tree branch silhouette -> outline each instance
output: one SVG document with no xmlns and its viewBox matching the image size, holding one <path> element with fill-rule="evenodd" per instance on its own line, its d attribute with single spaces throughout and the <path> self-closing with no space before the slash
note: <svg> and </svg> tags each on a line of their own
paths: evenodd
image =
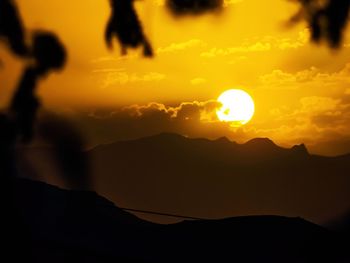
<svg viewBox="0 0 350 263">
<path fill-rule="evenodd" d="M 301 7 L 299 11 L 295 15 L 291 17 L 290 22 L 293 23 L 299 22 L 302 20 L 306 20 L 311 31 L 311 36 L 313 41 L 317 43 L 322 41 L 326 41 L 330 47 L 334 48 L 338 48 L 341 44 L 343 39 L 344 31 L 349 21 L 350 0 L 330 0 L 326 1 L 312 0 L 295 0 L 300 3 Z"/>
<path fill-rule="evenodd" d="M 29 65 L 25 70 L 13 97 L 10 107 L 10 113 L 16 124 L 18 135 L 26 142 L 30 141 L 32 136 L 35 117 L 40 105 L 39 100 L 35 94 L 35 90 L 39 79 L 47 75 L 51 71 L 59 70 L 64 66 L 66 59 L 66 51 L 56 36 L 51 33 L 38 31 L 33 35 L 33 46 L 31 54 L 34 59 L 34 63 Z"/>
<path fill-rule="evenodd" d="M 112 43 L 113 37 L 117 38 L 121 46 L 122 54 L 127 54 L 127 48 L 136 48 L 142 45 L 143 49 L 143 55 L 147 57 L 153 57 L 153 50 L 151 45 L 148 40 L 143 31 L 142 25 L 138 18 L 137 13 L 133 5 L 134 0 L 110 0 L 111 10 L 111 16 L 106 27 L 105 36 L 105 40 L 107 45 L 110 49 L 113 47 Z"/>
<path fill-rule="evenodd" d="M 19 13 L 16 6 L 12 0 L 0 0 L 0 39 L 2 38 L 6 42 L 13 53 L 19 56 L 26 56 L 28 53 L 28 49 L 25 42 L 25 36 L 23 27 Z"/>
<path fill-rule="evenodd" d="M 220 11 L 223 7 L 224 1 L 222 0 L 167 0 L 166 5 L 169 11 L 176 16 L 191 15 L 199 15 L 210 12 Z"/>
</svg>

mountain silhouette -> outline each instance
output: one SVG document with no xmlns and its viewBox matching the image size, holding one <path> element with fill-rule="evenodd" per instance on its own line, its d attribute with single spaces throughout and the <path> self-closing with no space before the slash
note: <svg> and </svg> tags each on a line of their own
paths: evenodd
<svg viewBox="0 0 350 263">
<path fill-rule="evenodd" d="M 212 219 L 246 215 L 278 215 L 294 217 L 299 216 L 319 224 L 326 223 L 350 210 L 350 155 L 335 157 L 326 157 L 309 154 L 304 144 L 287 149 L 278 146 L 267 138 L 254 139 L 244 144 L 232 142 L 225 138 L 215 140 L 187 138 L 176 134 L 163 133 L 161 134 L 138 139 L 97 146 L 89 151 L 92 161 L 92 176 L 96 191 L 114 202 L 126 207 Z M 138 214 L 138 216 L 161 223 L 173 223 L 177 219 Z"/>
<path fill-rule="evenodd" d="M 216 220 L 204 220 L 184 221 L 176 224 L 164 225 L 156 224 L 142 220 L 122 210 L 106 199 L 93 192 L 64 190 L 47 184 L 24 179 L 19 179 L 16 184 L 18 193 L 17 198 L 17 206 L 24 221 L 31 231 L 31 245 L 36 262 L 94 262 L 249 262 L 342 262 L 344 254 L 340 236 L 326 229 L 299 218 L 292 218 L 273 216 L 239 217 Z"/>
</svg>

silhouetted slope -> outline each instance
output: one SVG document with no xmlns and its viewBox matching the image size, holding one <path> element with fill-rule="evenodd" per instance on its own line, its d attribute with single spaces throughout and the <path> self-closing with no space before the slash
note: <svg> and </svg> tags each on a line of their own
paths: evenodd
<svg viewBox="0 0 350 263">
<path fill-rule="evenodd" d="M 165 133 L 159 135 L 133 140 L 98 146 L 90 151 L 94 162 L 94 176 L 98 191 L 112 200 L 126 207 L 189 215 L 204 218 L 220 218 L 232 216 L 272 214 L 290 216 L 300 216 L 314 222 L 321 223 L 342 214 L 350 208 L 350 156 L 330 157 L 315 156 L 308 153 L 305 145 L 298 145 L 288 149 L 277 146 L 271 140 L 264 138 L 254 139 L 244 144 L 238 144 L 223 138 L 217 140 L 193 139 L 174 134 Z M 171 222 L 163 219 L 157 219 L 161 222 Z M 147 217 L 157 221 L 154 217 Z"/>
<path fill-rule="evenodd" d="M 327 230 L 299 218 L 291 218 L 272 216 L 242 217 L 212 220 L 186 221 L 171 225 L 159 225 L 144 221 L 122 210 L 106 199 L 92 192 L 70 191 L 61 189 L 42 183 L 20 179 L 18 183 L 18 206 L 26 223 L 30 227 L 33 239 L 32 244 L 37 262 L 95 262 L 260 262 L 337 262 L 338 250 L 339 245 L 335 235 Z"/>
<path fill-rule="evenodd" d="M 331 229 L 339 233 L 345 233 L 349 241 L 350 241 L 350 211 L 347 211 L 346 213 L 339 217 L 331 221 L 327 224 L 327 228 Z"/>
<path fill-rule="evenodd" d="M 84 260 L 78 262 L 105 262 L 104 259 L 108 260 L 127 259 L 133 254 L 135 247 L 139 241 L 134 238 L 139 235 L 149 226 L 154 224 L 142 220 L 118 208 L 111 202 L 93 192 L 64 190 L 44 183 L 20 179 L 18 182 L 18 202 L 21 213 L 30 228 L 34 238 L 33 242 L 38 262 L 67 262 L 68 259 L 77 259 Z M 133 258 L 137 258 L 137 254 Z"/>
</svg>

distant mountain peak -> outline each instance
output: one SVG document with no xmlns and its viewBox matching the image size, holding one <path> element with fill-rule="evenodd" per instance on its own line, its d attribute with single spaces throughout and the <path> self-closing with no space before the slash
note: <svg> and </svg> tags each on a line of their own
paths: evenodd
<svg viewBox="0 0 350 263">
<path fill-rule="evenodd" d="M 265 143 L 274 144 L 274 142 L 270 139 L 266 137 L 256 137 L 258 138 L 254 138 L 248 141 L 247 143 Z"/>
<path fill-rule="evenodd" d="M 303 144 L 295 145 L 290 149 L 294 152 L 298 154 L 307 155 L 309 155 L 309 153 L 305 145 L 306 144 L 301 143 Z"/>
<path fill-rule="evenodd" d="M 296 145 L 291 148 L 287 148 L 279 146 L 270 139 L 266 137 L 262 137 L 254 138 L 242 144 L 237 143 L 236 141 L 232 141 L 228 138 L 224 136 L 217 138 L 218 139 L 199 138 L 188 137 L 188 136 L 170 132 L 163 132 L 160 133 L 141 138 L 128 141 L 123 141 L 123 143 L 134 142 L 145 142 L 156 145 L 162 145 L 169 148 L 170 151 L 174 144 L 176 145 L 179 143 L 188 147 L 193 147 L 193 142 L 197 143 L 196 144 L 196 148 L 199 144 L 205 145 L 209 141 L 211 145 L 224 146 L 235 146 L 234 149 L 246 151 L 256 154 L 264 155 L 268 153 L 271 154 L 282 154 L 291 153 L 300 156 L 306 156 L 310 155 L 305 145 L 304 144 Z M 226 148 L 222 148 L 223 151 L 228 149 Z M 231 151 L 234 148 L 229 147 Z M 115 144 L 111 144 L 108 146 L 112 146 Z"/>
<path fill-rule="evenodd" d="M 267 138 L 255 138 L 253 139 L 252 139 L 245 143 L 245 145 L 264 146 L 273 147 L 278 147 L 271 139 Z"/>
<path fill-rule="evenodd" d="M 216 139 L 217 142 L 230 143 L 232 143 L 232 141 L 230 140 L 225 136 L 221 137 L 218 137 L 220 138 Z"/>
</svg>

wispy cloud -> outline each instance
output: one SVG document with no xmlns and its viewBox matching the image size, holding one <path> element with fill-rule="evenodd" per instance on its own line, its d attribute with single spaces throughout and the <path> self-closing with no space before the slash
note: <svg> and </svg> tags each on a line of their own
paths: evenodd
<svg viewBox="0 0 350 263">
<path fill-rule="evenodd" d="M 136 58 L 140 58 L 140 56 L 135 53 L 134 53 L 131 52 L 126 55 L 120 55 L 106 56 L 94 59 L 90 61 L 93 64 L 98 64 L 112 62 L 117 62 L 125 60 L 135 59 Z"/>
<path fill-rule="evenodd" d="M 285 38 L 279 38 L 270 36 L 266 36 L 259 39 L 253 40 L 247 40 L 240 45 L 226 48 L 218 48 L 216 47 L 209 50 L 201 53 L 201 57 L 208 58 L 213 58 L 219 56 L 226 56 L 236 54 L 240 54 L 258 52 L 264 52 L 274 50 L 279 50 L 296 49 L 301 47 L 305 45 L 308 41 L 309 37 L 309 33 L 307 29 L 303 29 L 305 30 L 299 32 L 297 39 Z"/>
<path fill-rule="evenodd" d="M 272 47 L 270 43 L 257 42 L 249 45 L 245 45 L 232 47 L 226 48 L 212 48 L 211 50 L 204 52 L 201 53 L 201 57 L 210 58 L 216 57 L 219 56 L 225 56 L 240 53 L 258 52 L 271 50 Z"/>
<path fill-rule="evenodd" d="M 288 72 L 278 69 L 274 70 L 270 73 L 260 76 L 260 81 L 264 88 L 273 89 L 297 89 L 305 85 L 314 86 L 312 87 L 323 86 L 338 85 L 339 87 L 350 84 L 350 63 L 344 66 L 341 70 L 333 73 L 324 72 L 318 68 L 314 67 L 304 70 L 293 73 Z"/>
<path fill-rule="evenodd" d="M 139 105 L 135 104 L 122 108 L 121 111 L 130 115 L 136 117 L 140 118 L 149 114 L 153 112 L 161 112 L 167 115 L 169 119 L 174 119 L 191 120 L 209 122 L 218 121 L 216 115 L 216 110 L 221 104 L 214 100 L 209 100 L 202 102 L 198 101 L 188 102 L 184 102 L 176 106 L 168 106 L 164 104 L 160 103 L 153 102 L 145 105 Z"/>
<path fill-rule="evenodd" d="M 115 84 L 124 85 L 131 83 L 142 82 L 154 82 L 152 81 L 158 82 L 165 79 L 167 77 L 163 74 L 158 72 L 151 72 L 142 74 L 134 73 L 128 73 L 124 71 L 117 70 L 115 71 L 111 70 L 103 71 L 103 70 L 99 72 L 105 72 L 107 73 L 103 81 L 103 83 L 102 87 L 105 88 L 109 87 Z"/>
<path fill-rule="evenodd" d="M 156 54 L 168 53 L 172 53 L 186 50 L 187 49 L 199 47 L 205 47 L 206 45 L 207 44 L 203 41 L 199 39 L 192 39 L 184 42 L 174 43 L 172 43 L 167 46 L 158 48 L 156 52 L 158 53 Z"/>
</svg>

